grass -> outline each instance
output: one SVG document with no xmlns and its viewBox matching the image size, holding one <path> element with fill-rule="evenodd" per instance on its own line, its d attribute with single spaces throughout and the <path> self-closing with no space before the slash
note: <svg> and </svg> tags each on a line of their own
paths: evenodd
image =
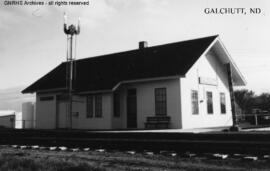
<svg viewBox="0 0 270 171">
<path fill-rule="evenodd" d="M 0 170 L 7 171 L 84 171 L 119 171 L 123 170 L 132 171 L 165 170 L 171 171 L 182 170 L 230 170 L 270 170 L 270 160 L 250 161 L 244 161 L 240 159 L 229 159 L 223 160 L 211 159 L 204 157 L 187 158 L 163 156 L 164 155 L 144 155 L 140 153 L 133 155 L 122 152 L 97 152 L 93 151 L 85 152 L 74 152 L 30 150 L 15 149 L 8 147 L 0 147 Z"/>
</svg>

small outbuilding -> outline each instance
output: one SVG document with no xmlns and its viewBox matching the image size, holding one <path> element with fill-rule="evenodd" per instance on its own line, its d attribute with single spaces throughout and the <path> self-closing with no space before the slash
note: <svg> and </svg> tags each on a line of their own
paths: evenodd
<svg viewBox="0 0 270 171">
<path fill-rule="evenodd" d="M 74 63 L 74 78 L 72 95 L 72 116 L 69 115 L 69 102 L 67 80 L 67 62 L 62 63 L 47 74 L 22 91 L 24 93 L 36 93 L 36 128 L 41 129 L 71 128 L 74 129 L 128 129 L 171 128 L 175 129 L 198 128 L 228 126 L 232 126 L 231 98 L 230 100 L 228 69 L 225 65 L 230 64 L 232 80 L 234 86 L 241 86 L 245 85 L 245 81 L 243 77 L 235 63 L 221 41 L 218 35 L 207 37 L 167 44 L 149 47 L 145 42 L 140 43 L 139 49 L 123 52 L 76 60 Z"/>
<path fill-rule="evenodd" d="M 0 128 L 15 128 L 15 113 L 17 112 L 10 110 L 0 110 Z"/>
</svg>

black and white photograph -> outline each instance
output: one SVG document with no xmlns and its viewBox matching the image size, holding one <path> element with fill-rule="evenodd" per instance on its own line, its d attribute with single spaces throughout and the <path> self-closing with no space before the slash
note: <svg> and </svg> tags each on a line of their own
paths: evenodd
<svg viewBox="0 0 270 171">
<path fill-rule="evenodd" d="M 7 171 L 122 171 L 126 170 L 130 171 L 223 170 L 270 170 L 270 78 L 270 2 L 266 0 L 81 0 L 0 0 L 0 170 Z"/>
</svg>

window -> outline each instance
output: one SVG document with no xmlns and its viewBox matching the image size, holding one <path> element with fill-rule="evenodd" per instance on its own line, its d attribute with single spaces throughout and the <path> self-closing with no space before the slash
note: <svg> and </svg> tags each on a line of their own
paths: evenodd
<svg viewBox="0 0 270 171">
<path fill-rule="evenodd" d="M 206 92 L 207 94 L 207 113 L 209 114 L 213 114 L 213 96 L 212 92 Z"/>
<path fill-rule="evenodd" d="M 192 110 L 192 114 L 199 114 L 198 99 L 198 91 L 196 90 L 191 90 L 191 96 Z"/>
<path fill-rule="evenodd" d="M 166 88 L 156 88 L 155 91 L 155 111 L 156 115 L 166 115 L 167 113 L 166 95 Z"/>
<path fill-rule="evenodd" d="M 98 118 L 102 117 L 102 95 L 96 95 L 95 98 L 95 117 L 99 117 Z"/>
<path fill-rule="evenodd" d="M 102 95 L 92 95 L 87 97 L 87 102 L 86 111 L 87 109 L 86 117 L 89 118 L 97 117 L 98 118 L 102 117 Z"/>
<path fill-rule="evenodd" d="M 40 101 L 49 101 L 54 99 L 54 97 L 52 96 L 43 96 L 45 97 L 40 97 Z"/>
<path fill-rule="evenodd" d="M 225 93 L 220 93 L 220 104 L 221 114 L 226 114 L 226 104 Z"/>
<path fill-rule="evenodd" d="M 87 104 L 86 111 L 87 109 L 86 117 L 88 118 L 92 118 L 93 117 L 94 109 L 93 103 L 94 99 L 93 101 L 93 96 L 88 96 L 87 99 Z"/>
<path fill-rule="evenodd" d="M 120 93 L 119 92 L 115 92 L 114 95 L 114 117 L 120 117 Z"/>
</svg>

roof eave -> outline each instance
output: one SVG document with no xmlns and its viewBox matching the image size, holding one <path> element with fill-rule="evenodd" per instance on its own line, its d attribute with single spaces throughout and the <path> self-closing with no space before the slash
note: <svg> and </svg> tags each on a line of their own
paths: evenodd
<svg viewBox="0 0 270 171">
<path fill-rule="evenodd" d="M 243 75 L 240 71 L 236 64 L 232 58 L 230 54 L 219 37 L 218 37 L 216 41 L 218 41 L 225 53 L 228 58 L 233 70 L 234 74 L 236 74 L 238 78 L 234 78 L 236 79 L 232 81 L 234 81 L 234 86 L 245 86 L 247 83 Z"/>
</svg>

